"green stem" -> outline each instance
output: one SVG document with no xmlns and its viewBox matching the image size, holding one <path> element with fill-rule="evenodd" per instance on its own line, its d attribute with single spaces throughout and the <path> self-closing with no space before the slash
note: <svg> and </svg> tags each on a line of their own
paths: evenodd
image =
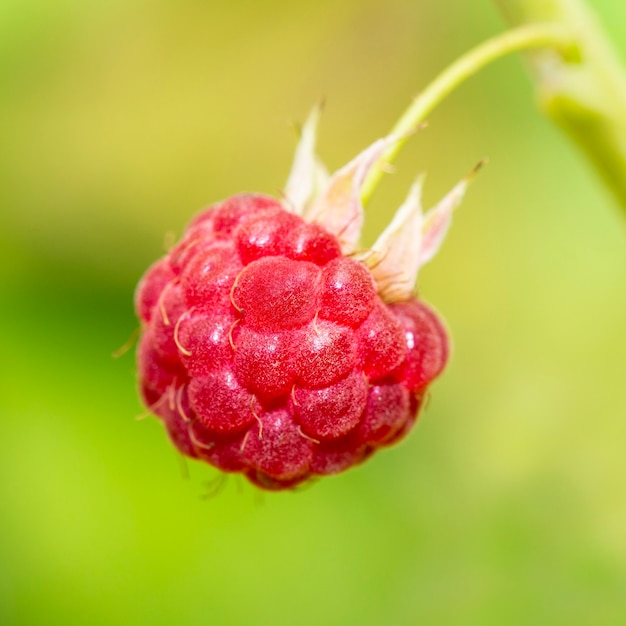
<svg viewBox="0 0 626 626">
<path fill-rule="evenodd" d="M 361 196 L 363 204 L 368 201 L 383 175 L 385 165 L 390 163 L 400 150 L 410 135 L 425 119 L 427 115 L 457 87 L 488 64 L 510 53 L 528 49 L 549 47 L 555 49 L 565 57 L 576 58 L 576 45 L 570 30 L 562 25 L 549 23 L 541 23 L 518 27 L 488 40 L 466 53 L 449 66 L 417 96 L 389 133 L 401 137 L 381 157 L 368 176 L 363 187 Z"/>
<path fill-rule="evenodd" d="M 518 27 L 523 24 L 557 23 L 575 33 L 581 58 L 578 64 L 569 63 L 546 50 L 539 50 L 527 55 L 528 66 L 534 83 L 540 108 L 571 137 L 607 184 L 624 210 L 626 210 L 626 72 L 619 54 L 586 0 L 496 0 L 508 20 Z"/>
</svg>

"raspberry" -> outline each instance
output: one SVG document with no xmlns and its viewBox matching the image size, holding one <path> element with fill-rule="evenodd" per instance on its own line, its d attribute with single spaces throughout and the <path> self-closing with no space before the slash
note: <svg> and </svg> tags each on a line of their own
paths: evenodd
<svg viewBox="0 0 626 626">
<path fill-rule="evenodd" d="M 338 191 L 351 186 L 358 192 L 363 161 L 373 156 L 367 152 L 327 181 L 326 190 L 308 210 L 264 195 L 240 194 L 202 211 L 189 225 L 178 244 L 147 271 L 139 284 L 134 301 L 143 332 L 137 352 L 141 394 L 150 411 L 161 419 L 172 442 L 183 455 L 204 461 L 226 472 L 243 473 L 253 485 L 270 490 L 290 489 L 314 477 L 338 473 L 362 462 L 375 451 L 398 441 L 410 431 L 428 385 L 441 373 L 448 356 L 448 338 L 436 313 L 410 294 L 417 270 L 419 251 L 397 258 L 398 240 L 415 234 L 404 219 L 403 228 L 385 232 L 368 253 L 359 256 L 355 247 L 361 208 L 353 193 L 344 198 Z M 409 289 L 395 278 L 408 261 L 412 281 Z M 377 154 L 388 144 L 377 146 Z"/>
</svg>

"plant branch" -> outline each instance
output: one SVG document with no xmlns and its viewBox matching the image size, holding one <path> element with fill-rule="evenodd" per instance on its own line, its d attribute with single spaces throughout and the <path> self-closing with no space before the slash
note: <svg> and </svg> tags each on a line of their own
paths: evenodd
<svg viewBox="0 0 626 626">
<path fill-rule="evenodd" d="M 608 185 L 621 205 L 626 210 L 626 72 L 618 53 L 587 2 L 583 0 L 496 0 L 506 18 L 514 25 L 521 25 L 549 21 L 560 24 L 575 33 L 581 57 L 579 64 L 568 63 L 546 51 L 536 51 L 528 56 L 529 66 L 541 109 L 571 137 Z"/>
</svg>

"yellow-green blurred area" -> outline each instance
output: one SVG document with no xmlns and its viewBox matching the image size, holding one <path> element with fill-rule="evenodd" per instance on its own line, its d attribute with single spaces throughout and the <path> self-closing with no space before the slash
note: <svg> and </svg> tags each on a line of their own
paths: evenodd
<svg viewBox="0 0 626 626">
<path fill-rule="evenodd" d="M 415 135 L 367 208 L 366 245 L 388 221 L 418 172 L 428 170 L 426 205 L 431 204 L 486 155 L 491 161 L 472 186 L 439 257 L 420 274 L 420 293 L 444 315 L 454 338 L 454 356 L 411 437 L 356 469 L 295 493 L 263 494 L 232 477 L 215 497 L 204 498 L 218 473 L 192 462 L 184 469 L 156 419 L 140 420 L 132 351 L 116 361 L 110 356 L 137 327 L 132 308 L 133 288 L 145 268 L 163 252 L 168 233 L 178 234 L 197 209 L 239 191 L 279 192 L 286 179 L 295 142 L 293 128 L 322 97 L 326 102 L 318 148 L 331 170 L 340 166 L 388 129 L 417 91 L 463 51 L 505 28 L 492 3 L 452 0 L 203 2 L 196 0 L 4 0 L 0 4 L 0 623 L 4 625 L 414 625 L 626 625 L 626 255 L 624 215 L 575 147 L 537 112 L 529 79 L 519 58 L 505 59 L 474 78 L 431 115 L 429 127 Z M 626 7 L 622 0 L 597 0 L 594 5 L 626 58 Z"/>
</svg>

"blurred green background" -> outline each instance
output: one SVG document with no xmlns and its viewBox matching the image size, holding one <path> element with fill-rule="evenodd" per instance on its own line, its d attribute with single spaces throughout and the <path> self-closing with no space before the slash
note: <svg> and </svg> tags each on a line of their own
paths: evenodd
<svg viewBox="0 0 626 626">
<path fill-rule="evenodd" d="M 203 498 L 216 472 L 192 462 L 185 471 L 156 420 L 139 420 L 132 352 L 115 361 L 110 355 L 137 327 L 131 305 L 134 286 L 143 271 L 164 249 L 164 241 L 204 205 L 242 190 L 277 193 L 286 179 L 295 141 L 290 123 L 303 120 L 314 102 L 326 97 L 319 149 L 330 168 L 337 168 L 388 129 L 419 88 L 460 53 L 504 28 L 492 3 L 451 0 L 205 2 L 194 0 L 1 0 L 0 5 L 0 435 L 0 624 L 128 625 L 447 625 L 622 625 L 626 623 L 626 251 L 623 215 L 583 158 L 534 108 L 532 89 L 519 57 L 502 60 L 461 88 L 430 117 L 430 127 L 414 137 L 368 207 L 366 243 L 386 224 L 418 170 L 428 169 L 427 204 L 433 203 L 484 155 L 491 163 L 472 187 L 440 255 L 421 275 L 420 292 L 442 312 L 454 336 L 454 356 L 415 432 L 399 447 L 379 454 L 363 466 L 297 493 L 263 494 L 232 477 L 216 497 Z M 626 58 L 626 5 L 620 0 L 593 2 Z"/>
</svg>

